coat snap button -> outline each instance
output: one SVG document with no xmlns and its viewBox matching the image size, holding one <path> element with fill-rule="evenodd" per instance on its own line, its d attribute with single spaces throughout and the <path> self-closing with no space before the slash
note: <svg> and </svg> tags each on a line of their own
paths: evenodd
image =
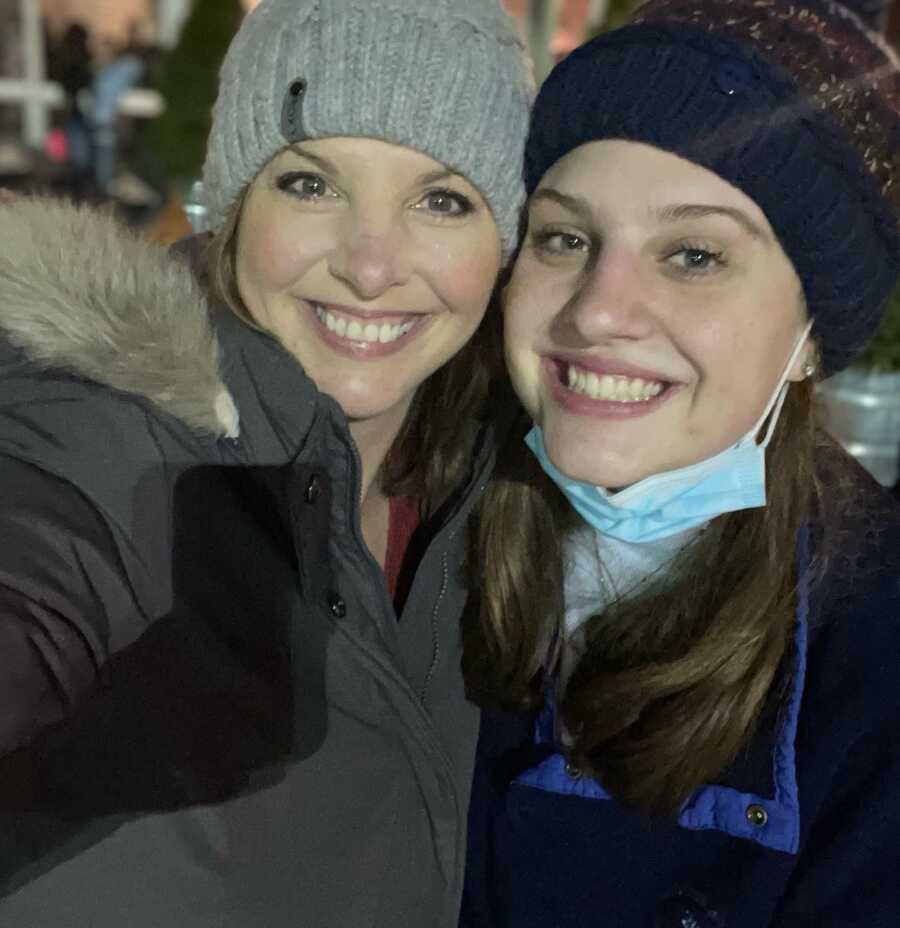
<svg viewBox="0 0 900 928">
<path fill-rule="evenodd" d="M 344 618 L 346 615 L 346 603 L 337 593 L 331 592 L 328 595 L 328 603 L 331 613 L 337 618 Z"/>
<path fill-rule="evenodd" d="M 752 825 L 761 827 L 767 824 L 768 818 L 768 814 L 764 808 L 757 804 L 751 804 L 746 811 L 746 818 Z"/>
<path fill-rule="evenodd" d="M 715 75 L 715 82 L 720 91 L 729 96 L 734 96 L 745 92 L 750 86 L 754 77 L 753 67 L 746 62 L 736 58 L 725 60 L 719 65 Z"/>
<path fill-rule="evenodd" d="M 583 773 L 580 767 L 579 767 L 570 761 L 566 761 L 565 766 L 565 771 L 569 778 L 573 780 L 578 780 L 582 777 Z"/>
<path fill-rule="evenodd" d="M 309 480 L 305 492 L 305 501 L 309 504 L 314 504 L 318 499 L 320 495 L 320 483 L 317 476 L 313 475 Z"/>
<path fill-rule="evenodd" d="M 679 893 L 663 902 L 658 912 L 655 928 L 715 928 L 716 922 L 707 910 L 696 901 L 683 893 Z"/>
</svg>

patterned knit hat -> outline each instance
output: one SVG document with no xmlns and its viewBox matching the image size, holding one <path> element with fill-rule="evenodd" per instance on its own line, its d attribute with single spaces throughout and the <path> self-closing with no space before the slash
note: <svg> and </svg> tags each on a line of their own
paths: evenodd
<svg viewBox="0 0 900 928">
<path fill-rule="evenodd" d="M 204 169 L 204 183 L 212 228 L 218 228 L 230 206 L 266 163 L 288 143 L 331 136 L 359 136 L 381 139 L 421 151 L 466 177 L 483 194 L 494 215 L 506 256 L 514 249 L 522 201 L 522 159 L 533 89 L 529 63 L 518 29 L 497 0 L 264 0 L 244 21 L 224 60 Z"/>
<path fill-rule="evenodd" d="M 752 198 L 762 208 L 802 281 L 827 374 L 848 365 L 876 329 L 900 270 L 900 75 L 895 54 L 842 6 L 829 0 L 651 0 L 639 9 L 633 23 L 584 45 L 556 67 L 537 98 L 526 156 L 526 186 L 531 193 L 552 164 L 582 143 L 607 138 L 628 139 L 654 145 L 710 169 Z"/>
</svg>

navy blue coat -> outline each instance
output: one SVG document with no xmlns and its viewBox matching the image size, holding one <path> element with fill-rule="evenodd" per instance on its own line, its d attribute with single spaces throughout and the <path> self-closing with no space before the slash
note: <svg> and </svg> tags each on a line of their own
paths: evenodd
<svg viewBox="0 0 900 928">
<path fill-rule="evenodd" d="M 752 742 L 718 783 L 702 787 L 684 806 L 677 822 L 651 819 L 618 806 L 594 779 L 568 771 L 552 737 L 552 719 L 547 711 L 536 721 L 484 714 L 469 824 L 469 853 L 461 924 L 467 928 L 767 928 L 810 925 L 819 928 L 896 928 L 900 923 L 900 586 L 900 511 L 889 495 L 868 486 L 860 491 L 864 510 L 841 527 L 840 549 L 823 581 L 811 591 L 801 587 L 793 647 L 788 657 L 789 689 L 779 711 L 765 714 Z M 801 564 L 809 559 L 805 536 L 798 547 Z"/>
</svg>

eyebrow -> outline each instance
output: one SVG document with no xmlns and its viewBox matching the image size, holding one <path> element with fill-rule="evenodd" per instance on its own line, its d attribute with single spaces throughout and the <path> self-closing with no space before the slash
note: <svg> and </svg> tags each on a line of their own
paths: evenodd
<svg viewBox="0 0 900 928">
<path fill-rule="evenodd" d="M 305 150 L 296 144 L 287 146 L 288 151 L 313 163 L 324 171 L 333 174 L 340 174 L 338 167 L 328 159 Z M 456 178 L 466 180 L 460 174 L 447 168 L 442 168 L 425 174 L 418 178 L 417 183 L 423 185 L 427 185 Z"/>
<path fill-rule="evenodd" d="M 337 173 L 337 168 L 332 162 L 325 158 L 303 149 L 296 144 L 288 145 L 288 151 L 311 162 L 316 165 L 321 169 L 329 173 Z"/>
<path fill-rule="evenodd" d="M 699 204 L 679 204 L 669 206 L 656 210 L 652 210 L 653 214 L 663 221 L 672 222 L 683 220 L 699 219 L 711 216 L 724 216 L 731 219 L 744 229 L 750 236 L 760 241 L 767 243 L 771 242 L 771 236 L 745 213 L 739 209 L 733 207 Z"/>
<path fill-rule="evenodd" d="M 675 204 L 656 210 L 651 210 L 652 214 L 663 221 L 671 222 L 703 218 L 715 215 L 721 215 L 731 219 L 739 225 L 753 238 L 768 243 L 772 241 L 771 236 L 745 213 L 737 208 L 702 204 Z M 588 204 L 584 199 L 570 195 L 551 187 L 538 189 L 531 197 L 531 204 L 544 200 L 558 204 L 583 220 L 589 222 L 592 218 L 592 212 Z"/>
<path fill-rule="evenodd" d="M 448 169 L 443 169 L 428 173 L 420 177 L 418 183 L 426 185 L 456 178 L 464 179 L 458 173 Z"/>
<path fill-rule="evenodd" d="M 539 189 L 531 196 L 531 205 L 544 200 L 550 201 L 559 205 L 576 215 L 584 221 L 590 221 L 592 217 L 592 212 L 586 201 L 581 198 L 569 195 L 551 187 L 545 187 Z"/>
</svg>

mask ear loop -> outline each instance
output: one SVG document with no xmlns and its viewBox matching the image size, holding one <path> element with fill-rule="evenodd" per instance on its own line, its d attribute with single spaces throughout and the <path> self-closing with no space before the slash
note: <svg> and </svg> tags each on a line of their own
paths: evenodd
<svg viewBox="0 0 900 928">
<path fill-rule="evenodd" d="M 772 438 L 789 389 L 788 377 L 792 368 L 808 339 L 814 322 L 810 320 L 805 327 L 798 341 L 793 350 L 776 387 L 775 391 L 753 432 L 755 436 L 769 417 L 769 423 L 762 441 L 757 446 L 766 450 Z"/>
</svg>

